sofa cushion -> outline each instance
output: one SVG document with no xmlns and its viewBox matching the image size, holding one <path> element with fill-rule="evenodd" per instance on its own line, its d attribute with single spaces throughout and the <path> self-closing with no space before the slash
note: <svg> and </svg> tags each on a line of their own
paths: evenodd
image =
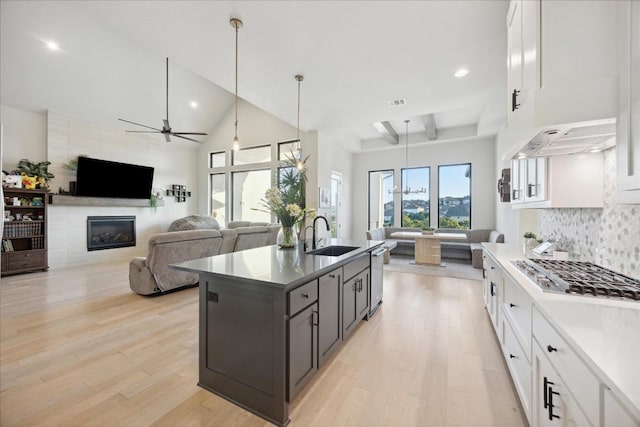
<svg viewBox="0 0 640 427">
<path fill-rule="evenodd" d="M 473 243 L 477 243 L 484 242 L 488 241 L 490 230 L 482 229 L 472 229 L 474 230 L 470 230 L 467 232 L 468 240 L 469 242 Z"/>
<path fill-rule="evenodd" d="M 242 227 L 262 226 L 266 226 L 270 224 L 266 222 L 262 222 L 240 221 L 230 221 L 227 226 L 228 229 L 234 229 Z"/>
<path fill-rule="evenodd" d="M 266 226 L 253 226 L 249 227 L 242 227 L 234 229 L 237 233 L 237 238 L 234 252 L 242 251 L 243 250 L 265 246 L 269 237 L 269 231 Z"/>
<path fill-rule="evenodd" d="M 168 230 L 169 232 L 202 229 L 206 229 L 219 230 L 220 228 L 218 221 L 213 218 L 208 216 L 198 215 L 192 215 L 175 220 L 171 223 Z"/>
<path fill-rule="evenodd" d="M 149 254 L 146 263 L 157 283 L 157 287 L 163 291 L 173 289 L 178 285 L 183 286 L 198 283 L 198 274 L 169 269 L 170 264 L 211 256 L 218 254 L 222 241 L 220 230 L 188 230 L 183 231 L 163 233 L 152 236 L 149 242 Z"/>
</svg>

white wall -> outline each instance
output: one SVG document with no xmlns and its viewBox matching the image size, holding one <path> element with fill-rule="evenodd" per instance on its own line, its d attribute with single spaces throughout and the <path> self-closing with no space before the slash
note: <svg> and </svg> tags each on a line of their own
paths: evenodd
<svg viewBox="0 0 640 427">
<path fill-rule="evenodd" d="M 16 168 L 20 159 L 26 158 L 37 162 L 45 160 L 46 156 L 46 114 L 35 113 L 21 110 L 2 105 L 0 105 L 0 121 L 3 125 L 3 149 L 2 170 L 9 171 Z"/>
<path fill-rule="evenodd" d="M 437 177 L 439 165 L 466 163 L 472 163 L 472 188 L 471 227 L 478 229 L 495 229 L 497 186 L 494 137 L 484 137 L 460 142 L 450 142 L 446 144 L 423 144 L 409 147 L 409 167 L 430 166 L 430 195 L 432 216 L 434 220 L 437 209 L 438 185 Z M 406 167 L 404 145 L 400 146 L 381 151 L 359 153 L 353 154 L 352 171 L 352 219 L 352 233 L 353 237 L 364 236 L 367 229 L 368 170 L 395 169 L 396 185 L 400 185 L 400 169 Z"/>
</svg>

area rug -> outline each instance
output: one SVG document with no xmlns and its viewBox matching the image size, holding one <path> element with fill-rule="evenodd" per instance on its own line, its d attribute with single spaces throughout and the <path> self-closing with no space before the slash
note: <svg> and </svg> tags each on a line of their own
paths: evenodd
<svg viewBox="0 0 640 427">
<path fill-rule="evenodd" d="M 442 276 L 473 280 L 482 280 L 482 269 L 473 268 L 469 261 L 442 258 L 446 265 L 445 267 L 438 266 L 416 265 L 413 257 L 393 255 L 390 259 L 390 263 L 384 265 L 384 270 L 436 276 Z"/>
</svg>

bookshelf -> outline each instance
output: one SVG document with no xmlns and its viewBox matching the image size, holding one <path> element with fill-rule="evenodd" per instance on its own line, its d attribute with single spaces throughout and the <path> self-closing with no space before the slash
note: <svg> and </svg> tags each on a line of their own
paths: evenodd
<svg viewBox="0 0 640 427">
<path fill-rule="evenodd" d="M 1 276 L 44 270 L 48 270 L 47 243 L 47 215 L 48 193 L 47 189 L 36 189 L 10 188 L 4 187 L 4 217 L 1 250 Z"/>
</svg>

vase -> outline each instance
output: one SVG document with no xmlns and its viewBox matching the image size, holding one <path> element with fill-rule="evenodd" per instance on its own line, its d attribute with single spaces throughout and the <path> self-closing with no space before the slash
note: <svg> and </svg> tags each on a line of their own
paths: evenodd
<svg viewBox="0 0 640 427">
<path fill-rule="evenodd" d="M 294 227 L 290 227 L 282 226 L 279 231 L 277 237 L 277 244 L 282 248 L 295 248 L 297 245 L 297 233 Z"/>
</svg>

